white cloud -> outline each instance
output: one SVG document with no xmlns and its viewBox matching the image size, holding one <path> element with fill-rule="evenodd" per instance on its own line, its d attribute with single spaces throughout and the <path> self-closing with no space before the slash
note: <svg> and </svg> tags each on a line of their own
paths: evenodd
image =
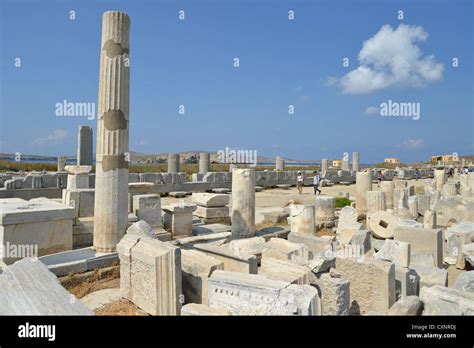
<svg viewBox="0 0 474 348">
<path fill-rule="evenodd" d="M 377 114 L 380 112 L 379 108 L 374 106 L 370 106 L 366 108 L 364 112 L 365 113 L 370 115 Z"/>
<path fill-rule="evenodd" d="M 429 34 L 420 26 L 412 26 L 401 24 L 395 30 L 388 24 L 381 27 L 375 35 L 364 42 L 358 57 L 360 66 L 341 77 L 337 82 L 333 77 L 328 78 L 327 85 L 340 85 L 344 94 L 365 94 L 391 87 L 421 87 L 442 78 L 443 70 L 443 65 L 435 62 L 434 55 L 422 56 L 422 52 L 417 44 L 426 40 Z"/>
<path fill-rule="evenodd" d="M 45 137 L 35 139 L 34 142 L 37 145 L 43 145 L 47 143 L 52 142 L 58 141 L 66 138 L 68 134 L 68 132 L 64 130 L 59 129 L 55 129 L 52 133 Z"/>
<path fill-rule="evenodd" d="M 410 139 L 404 141 L 400 144 L 396 145 L 397 148 L 407 149 L 411 150 L 412 149 L 420 149 L 425 147 L 424 141 L 421 139 Z"/>
</svg>

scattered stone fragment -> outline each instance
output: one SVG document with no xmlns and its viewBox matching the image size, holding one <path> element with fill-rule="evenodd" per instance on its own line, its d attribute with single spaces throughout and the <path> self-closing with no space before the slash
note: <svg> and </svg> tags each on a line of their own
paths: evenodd
<svg viewBox="0 0 474 348">
<path fill-rule="evenodd" d="M 388 310 L 388 315 L 397 315 L 416 316 L 421 315 L 423 308 L 423 303 L 418 296 L 408 296 L 402 301 L 398 301 Z"/>
</svg>

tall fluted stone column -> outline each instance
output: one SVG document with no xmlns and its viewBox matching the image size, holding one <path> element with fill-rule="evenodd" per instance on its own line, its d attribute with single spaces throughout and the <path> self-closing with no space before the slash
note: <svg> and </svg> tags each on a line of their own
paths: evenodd
<svg viewBox="0 0 474 348">
<path fill-rule="evenodd" d="M 394 204 L 393 203 L 393 197 L 394 185 L 393 181 L 381 181 L 380 185 L 381 191 L 385 192 L 386 204 L 387 209 L 393 209 Z"/>
<path fill-rule="evenodd" d="M 169 154 L 168 157 L 168 173 L 178 173 L 180 170 L 180 155 L 178 154 Z"/>
<path fill-rule="evenodd" d="M 360 157 L 359 152 L 353 152 L 352 157 L 352 170 L 358 172 L 360 169 Z"/>
<path fill-rule="evenodd" d="M 335 216 L 335 197 L 329 196 L 317 196 L 315 202 L 315 214 L 316 224 L 325 228 L 330 228 L 334 226 Z"/>
<path fill-rule="evenodd" d="M 201 152 L 199 158 L 199 173 L 201 174 L 205 174 L 208 172 L 210 172 L 210 153 L 205 152 Z"/>
<path fill-rule="evenodd" d="M 93 244 L 96 252 L 113 252 L 126 230 L 128 222 L 128 164 L 127 159 L 129 148 L 129 93 L 130 85 L 129 48 L 130 17 L 124 13 L 112 11 L 103 13 L 102 24 L 102 34 L 100 64 L 96 155 L 95 199 L 94 238 Z"/>
<path fill-rule="evenodd" d="M 365 172 L 356 172 L 356 209 L 360 212 L 367 212 L 367 199 L 366 201 L 367 191 L 372 191 L 372 171 Z"/>
<path fill-rule="evenodd" d="M 58 172 L 62 172 L 65 171 L 66 161 L 66 157 L 58 157 L 57 160 L 57 170 Z"/>
<path fill-rule="evenodd" d="M 92 127 L 83 125 L 79 125 L 78 135 L 77 158 L 77 165 L 82 166 L 93 166 L 93 134 Z"/>
<path fill-rule="evenodd" d="M 435 170 L 434 173 L 434 177 L 436 188 L 436 189 L 441 191 L 443 186 L 445 182 L 445 173 L 444 169 L 439 169 L 441 170 Z"/>
<path fill-rule="evenodd" d="M 284 171 L 285 169 L 285 162 L 283 158 L 279 156 L 277 156 L 276 159 L 276 171 Z"/>
<path fill-rule="evenodd" d="M 385 211 L 386 209 L 386 197 L 385 192 L 381 191 L 368 191 L 367 190 L 366 195 L 367 213 L 374 213 L 378 211 Z"/>
<path fill-rule="evenodd" d="M 240 238 L 253 237 L 255 234 L 255 171 L 252 169 L 244 169 L 234 168 L 232 172 L 232 205 L 231 220 L 232 224 L 231 228 L 232 236 Z"/>
<path fill-rule="evenodd" d="M 328 170 L 328 159 L 322 159 L 321 164 L 321 169 L 322 173 L 323 173 Z"/>
<path fill-rule="evenodd" d="M 343 157 L 342 164 L 342 168 L 340 169 L 347 171 L 349 171 L 349 161 L 348 156 L 345 160 Z"/>
</svg>

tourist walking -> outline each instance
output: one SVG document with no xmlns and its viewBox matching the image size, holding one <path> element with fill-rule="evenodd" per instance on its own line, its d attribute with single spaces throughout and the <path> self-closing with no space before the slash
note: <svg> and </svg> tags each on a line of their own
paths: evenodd
<svg viewBox="0 0 474 348">
<path fill-rule="evenodd" d="M 319 190 L 319 187 L 320 177 L 317 171 L 315 171 L 314 174 L 315 174 L 313 179 L 314 195 L 316 195 L 318 191 L 319 193 L 320 194 L 321 194 L 321 190 Z"/>
<path fill-rule="evenodd" d="M 298 170 L 297 175 L 297 188 L 300 195 L 302 193 L 303 183 L 303 176 L 300 170 L 299 172 Z"/>
</svg>

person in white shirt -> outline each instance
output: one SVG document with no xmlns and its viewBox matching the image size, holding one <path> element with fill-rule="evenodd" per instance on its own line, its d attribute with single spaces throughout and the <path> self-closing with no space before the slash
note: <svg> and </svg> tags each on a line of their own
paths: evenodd
<svg viewBox="0 0 474 348">
<path fill-rule="evenodd" d="M 321 190 L 319 188 L 320 177 L 317 171 L 313 173 L 315 174 L 313 180 L 314 191 L 314 195 L 316 195 L 318 191 L 320 195 L 321 194 Z"/>
<path fill-rule="evenodd" d="M 303 176 L 300 170 L 299 172 L 298 170 L 297 175 L 297 188 L 300 195 L 302 193 L 303 183 Z"/>
</svg>

